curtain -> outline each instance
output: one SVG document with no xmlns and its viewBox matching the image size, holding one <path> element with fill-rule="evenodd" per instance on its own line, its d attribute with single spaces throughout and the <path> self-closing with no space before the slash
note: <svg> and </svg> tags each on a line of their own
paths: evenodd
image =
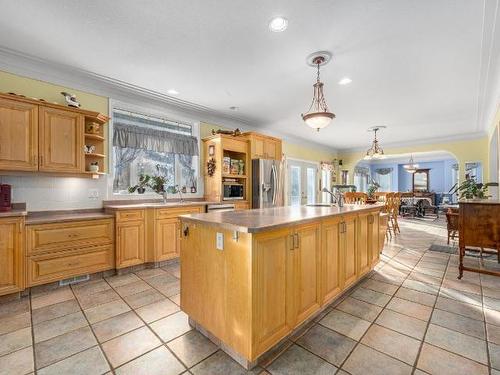
<svg viewBox="0 0 500 375">
<path fill-rule="evenodd" d="M 385 175 L 390 174 L 393 170 L 393 168 L 377 168 L 379 169 L 375 169 L 375 172 L 380 175 Z"/>
<path fill-rule="evenodd" d="M 369 175 L 370 173 L 370 169 L 366 167 L 355 167 L 354 172 L 356 174 L 365 175 Z"/>
<path fill-rule="evenodd" d="M 182 134 L 177 134 L 169 131 L 156 128 L 139 127 L 139 126 L 121 124 L 120 122 L 114 121 L 113 146 L 124 148 L 141 149 L 151 150 L 157 152 L 179 154 L 193 156 L 198 156 L 198 142 L 196 137 Z"/>
</svg>

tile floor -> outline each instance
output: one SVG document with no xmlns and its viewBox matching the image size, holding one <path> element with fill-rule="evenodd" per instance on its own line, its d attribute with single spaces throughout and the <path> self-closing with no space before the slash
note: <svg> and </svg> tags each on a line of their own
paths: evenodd
<svg viewBox="0 0 500 375">
<path fill-rule="evenodd" d="M 500 374 L 500 278 L 466 273 L 462 281 L 457 280 L 457 256 L 427 251 L 431 243 L 444 244 L 445 232 L 441 226 L 401 221 L 402 234 L 385 246 L 381 262 L 374 272 L 353 290 L 263 361 L 260 367 L 251 372 L 255 374 L 437 374 Z M 179 266 L 173 265 L 160 269 L 151 269 L 76 285 L 49 292 L 37 293 L 14 302 L 0 304 L 0 374 L 134 374 L 243 374 L 247 372 L 202 335 L 190 329 L 186 315 L 179 310 Z"/>
</svg>

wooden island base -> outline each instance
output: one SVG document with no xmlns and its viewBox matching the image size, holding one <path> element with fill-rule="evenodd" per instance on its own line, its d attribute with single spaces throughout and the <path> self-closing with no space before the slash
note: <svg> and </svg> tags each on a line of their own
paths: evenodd
<svg viewBox="0 0 500 375">
<path fill-rule="evenodd" d="M 378 262 L 380 251 L 384 241 L 385 226 L 380 219 L 381 206 L 360 206 L 342 209 L 301 208 L 299 213 L 290 208 L 256 210 L 211 214 L 182 216 L 181 265 L 181 309 L 188 315 L 193 326 L 212 340 L 247 369 L 256 365 L 261 357 L 316 316 L 373 269 Z M 285 224 L 259 226 L 259 222 L 266 222 L 282 216 L 289 217 Z"/>
</svg>

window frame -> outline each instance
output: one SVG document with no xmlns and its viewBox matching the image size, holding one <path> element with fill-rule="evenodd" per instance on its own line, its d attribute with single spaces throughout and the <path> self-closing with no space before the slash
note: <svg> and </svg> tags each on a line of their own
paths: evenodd
<svg viewBox="0 0 500 375">
<path fill-rule="evenodd" d="M 116 100 L 109 98 L 109 115 L 110 119 L 108 123 L 108 140 L 107 144 L 108 164 L 107 187 L 108 197 L 113 200 L 133 200 L 161 198 L 158 194 L 147 190 L 144 194 L 132 193 L 117 193 L 113 191 L 114 175 L 113 129 L 113 110 L 118 109 L 133 112 L 140 114 L 146 114 L 154 117 L 158 117 L 189 124 L 192 126 L 192 136 L 196 137 L 198 141 L 198 147 L 199 153 L 197 157 L 197 192 L 192 194 L 189 190 L 189 186 L 187 193 L 182 193 L 183 197 L 191 199 L 200 198 L 204 198 L 204 188 L 202 172 L 202 157 L 200 133 L 200 121 L 190 118 L 182 117 L 166 112 L 162 110 L 158 110 L 153 107 L 146 107 Z M 167 198 L 177 199 L 179 194 L 172 194 L 168 193 Z M 176 168 L 176 181 L 181 177 L 181 173 L 180 169 Z"/>
</svg>

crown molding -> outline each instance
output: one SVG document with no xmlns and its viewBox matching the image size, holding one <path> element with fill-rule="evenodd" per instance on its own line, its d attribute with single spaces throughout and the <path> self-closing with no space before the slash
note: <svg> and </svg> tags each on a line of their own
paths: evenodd
<svg viewBox="0 0 500 375">
<path fill-rule="evenodd" d="M 449 136 L 421 139 L 412 141 L 398 142 L 386 143 L 379 139 L 379 142 L 384 150 L 385 151 L 389 149 L 396 148 L 409 147 L 423 145 L 431 145 L 461 141 L 478 139 L 487 137 L 487 133 L 485 130 L 477 132 L 461 134 Z M 366 151 L 370 146 L 371 143 L 365 147 L 347 148 L 337 150 L 342 153 L 350 153 L 355 152 Z"/>
</svg>

